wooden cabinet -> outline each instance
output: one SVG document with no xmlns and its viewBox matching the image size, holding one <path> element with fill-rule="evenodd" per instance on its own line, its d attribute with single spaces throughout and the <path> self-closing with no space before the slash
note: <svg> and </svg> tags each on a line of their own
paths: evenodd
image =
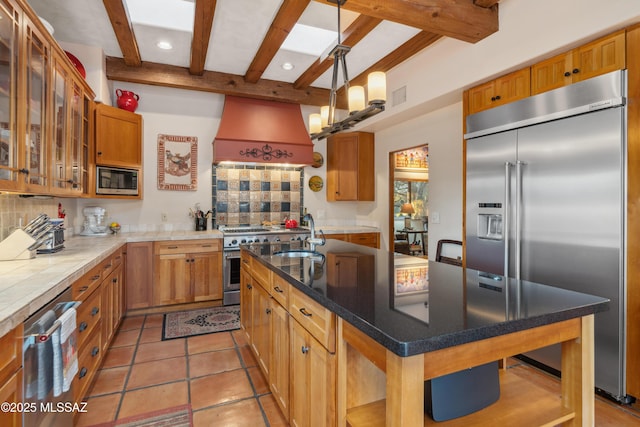
<svg viewBox="0 0 640 427">
<path fill-rule="evenodd" d="M 246 259 L 243 259 L 243 267 L 240 274 L 240 320 L 241 328 L 244 333 L 246 340 L 250 345 L 251 339 L 252 318 L 253 308 L 252 306 L 253 302 L 253 285 L 251 282 L 251 278 L 249 270 L 244 268 Z"/>
<path fill-rule="evenodd" d="M 142 164 L 142 116 L 128 111 L 102 104 L 97 104 L 95 110 L 95 164 L 100 165 L 133 168 L 139 169 Z"/>
<path fill-rule="evenodd" d="M 154 243 L 154 279 L 153 302 L 155 306 L 222 299 L 222 263 L 221 242 L 217 239 L 210 240 L 188 241 L 167 241 Z"/>
<path fill-rule="evenodd" d="M 530 68 L 526 68 L 469 89 L 468 94 L 469 114 L 473 114 L 487 109 L 495 107 L 524 98 L 530 95 Z"/>
<path fill-rule="evenodd" d="M 257 361 L 265 376 L 265 378 L 269 378 L 270 371 L 271 349 L 271 322 L 272 316 L 271 299 L 268 293 L 262 285 L 258 283 L 253 279 L 252 304 L 252 315 L 251 338 L 250 343 Z"/>
<path fill-rule="evenodd" d="M 625 37 L 625 31 L 622 30 L 594 41 L 575 49 L 540 62 L 531 67 L 531 94 L 533 95 L 594 77 L 598 75 L 626 68 Z"/>
<path fill-rule="evenodd" d="M 102 321 L 103 350 L 105 353 L 117 330 L 124 313 L 124 282 L 123 265 L 117 265 L 108 277 L 102 282 L 102 302 L 104 313 Z"/>
<path fill-rule="evenodd" d="M 22 352 L 23 326 L 21 324 L 0 338 L 0 402 L 17 403 L 22 402 Z M 22 426 L 22 411 L 3 411 L 0 411 L 0 426 Z"/>
<path fill-rule="evenodd" d="M 380 247 L 379 239 L 380 234 L 376 232 L 377 233 L 351 233 L 345 234 L 341 233 L 337 234 L 325 234 L 326 239 L 331 239 L 344 241 L 357 244 L 364 246 L 376 248 Z"/>
<path fill-rule="evenodd" d="M 336 425 L 336 391 L 335 386 L 336 382 L 335 371 L 336 366 L 335 355 L 331 353 L 303 327 L 297 321 L 290 321 L 291 356 L 290 403 L 290 426 L 316 426 L 320 427 Z"/>
<path fill-rule="evenodd" d="M 327 201 L 375 201 L 375 195 L 374 135 L 370 133 L 360 132 L 342 133 L 334 135 L 327 139 Z"/>
<path fill-rule="evenodd" d="M 153 305 L 153 242 L 133 242 L 127 244 L 126 251 L 125 275 L 126 279 L 125 288 L 125 306 L 127 311 L 132 310 L 148 308 Z"/>
<path fill-rule="evenodd" d="M 290 383 L 290 316 L 286 309 L 274 299 L 272 304 L 271 325 L 271 365 L 268 380 L 273 396 L 286 419 L 289 420 L 290 411 L 289 407 L 290 397 L 289 389 Z"/>
</svg>

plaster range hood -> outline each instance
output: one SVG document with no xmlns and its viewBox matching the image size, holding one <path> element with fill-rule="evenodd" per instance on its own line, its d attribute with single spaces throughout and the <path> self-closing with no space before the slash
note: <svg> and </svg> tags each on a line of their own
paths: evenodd
<svg viewBox="0 0 640 427">
<path fill-rule="evenodd" d="M 213 163 L 217 164 L 221 162 L 266 163 L 276 164 L 309 165 L 313 163 L 313 145 L 303 119 L 300 106 L 295 104 L 245 98 L 227 95 L 217 135 L 213 142 Z"/>
</svg>

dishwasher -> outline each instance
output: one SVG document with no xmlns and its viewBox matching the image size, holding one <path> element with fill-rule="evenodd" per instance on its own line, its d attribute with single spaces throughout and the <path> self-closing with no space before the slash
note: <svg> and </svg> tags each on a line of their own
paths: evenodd
<svg viewBox="0 0 640 427">
<path fill-rule="evenodd" d="M 73 425 L 73 411 L 74 399 L 72 381 L 78 369 L 77 350 L 76 309 L 79 303 L 72 300 L 70 287 L 27 319 L 24 324 L 23 355 L 23 386 L 22 390 L 23 418 L 23 426 L 34 427 L 67 427 Z"/>
</svg>

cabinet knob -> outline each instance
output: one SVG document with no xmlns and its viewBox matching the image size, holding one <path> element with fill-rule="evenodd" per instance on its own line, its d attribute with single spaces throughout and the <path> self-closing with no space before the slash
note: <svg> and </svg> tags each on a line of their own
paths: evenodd
<svg viewBox="0 0 640 427">
<path fill-rule="evenodd" d="M 118 282 L 118 278 L 116 277 L 115 276 L 112 280 L 112 283 L 116 283 Z"/>
<path fill-rule="evenodd" d="M 268 309 L 265 309 L 266 314 L 271 314 L 272 310 L 270 308 L 266 308 Z"/>
<path fill-rule="evenodd" d="M 103 154 L 100 150 L 99 152 L 98 150 L 97 155 L 102 155 Z"/>
<path fill-rule="evenodd" d="M 564 73 L 565 78 L 566 77 L 568 77 L 572 74 L 571 73 L 567 71 L 567 72 Z"/>
<path fill-rule="evenodd" d="M 99 347 L 96 346 L 95 348 L 94 346 L 91 352 L 91 356 L 94 357 L 99 354 Z"/>
<path fill-rule="evenodd" d="M 78 375 L 79 378 L 82 378 L 87 375 L 88 371 L 87 368 L 83 367 L 80 371 Z"/>
<path fill-rule="evenodd" d="M 302 307 L 304 308 L 300 308 L 299 311 L 306 317 L 311 317 L 312 315 L 312 313 L 309 313 L 306 309 L 306 308 Z"/>
<path fill-rule="evenodd" d="M 572 71 L 573 74 L 576 74 L 580 72 L 581 71 L 577 68 L 574 68 Z"/>
<path fill-rule="evenodd" d="M 302 354 L 306 354 L 308 353 L 310 348 L 307 346 L 302 346 L 301 349 Z"/>
<path fill-rule="evenodd" d="M 98 314 L 99 312 L 99 308 L 97 307 L 93 307 L 91 311 L 91 316 L 94 316 Z"/>
<path fill-rule="evenodd" d="M 79 332 L 82 332 L 87 329 L 88 325 L 85 321 L 81 322 L 78 328 Z"/>
<path fill-rule="evenodd" d="M 274 291 L 276 291 L 278 293 L 283 293 L 284 291 L 280 288 L 277 286 L 275 288 L 274 286 Z"/>
<path fill-rule="evenodd" d="M 250 284 L 248 284 L 246 285 L 247 289 L 251 290 L 252 289 L 252 285 Z"/>
<path fill-rule="evenodd" d="M 21 168 L 23 169 L 19 169 L 18 172 L 24 174 L 28 175 L 29 174 L 29 170 L 25 168 Z"/>
<path fill-rule="evenodd" d="M 496 101 L 501 99 L 501 96 L 499 95 L 498 94 L 495 98 Z"/>
<path fill-rule="evenodd" d="M 494 97 L 491 97 L 491 101 L 495 101 L 496 99 L 495 95 Z"/>
</svg>

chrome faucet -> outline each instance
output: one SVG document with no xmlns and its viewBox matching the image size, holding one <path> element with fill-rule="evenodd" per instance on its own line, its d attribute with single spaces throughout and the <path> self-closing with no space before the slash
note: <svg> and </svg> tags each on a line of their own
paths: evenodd
<svg viewBox="0 0 640 427">
<path fill-rule="evenodd" d="M 303 218 L 303 220 L 308 221 L 310 225 L 310 230 L 311 234 L 309 238 L 307 238 L 307 242 L 309 243 L 311 251 L 315 251 L 315 245 L 325 245 L 326 241 L 324 234 L 320 229 L 321 238 L 317 238 L 316 235 L 314 219 L 310 213 L 307 213 Z"/>
</svg>

